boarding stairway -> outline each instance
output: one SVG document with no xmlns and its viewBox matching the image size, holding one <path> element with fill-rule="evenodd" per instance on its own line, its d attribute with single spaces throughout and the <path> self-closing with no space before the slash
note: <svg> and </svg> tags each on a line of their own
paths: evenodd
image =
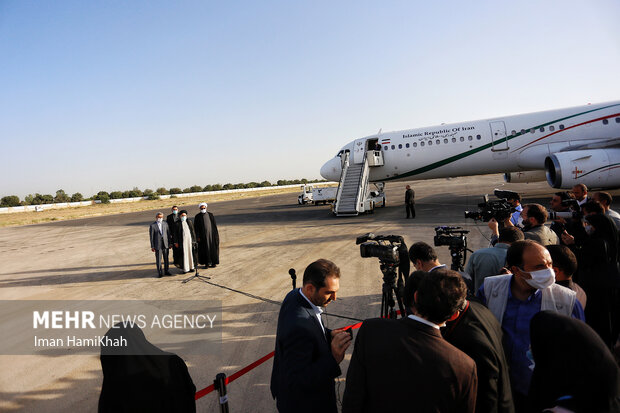
<svg viewBox="0 0 620 413">
<path fill-rule="evenodd" d="M 359 163 L 351 163 L 350 154 L 347 150 L 342 156 L 342 170 L 335 202 L 334 213 L 337 216 L 355 216 L 364 211 L 364 202 L 367 193 L 369 181 L 369 169 L 368 160 L 364 152 L 363 162 Z"/>
</svg>

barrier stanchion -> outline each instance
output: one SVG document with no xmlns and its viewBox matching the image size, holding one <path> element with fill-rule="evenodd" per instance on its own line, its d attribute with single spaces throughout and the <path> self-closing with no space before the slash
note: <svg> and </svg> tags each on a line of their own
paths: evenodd
<svg viewBox="0 0 620 413">
<path fill-rule="evenodd" d="M 228 403 L 228 399 L 226 387 L 226 375 L 223 373 L 218 373 L 214 382 L 214 388 L 218 391 L 219 395 L 219 399 L 220 409 L 221 413 L 229 413 Z"/>
</svg>

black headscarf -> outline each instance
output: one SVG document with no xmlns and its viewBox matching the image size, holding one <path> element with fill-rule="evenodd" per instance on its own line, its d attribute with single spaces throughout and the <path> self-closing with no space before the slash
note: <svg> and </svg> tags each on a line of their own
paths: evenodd
<svg viewBox="0 0 620 413">
<path fill-rule="evenodd" d="M 530 327 L 531 349 L 535 364 L 530 390 L 530 395 L 533 411 L 541 411 L 542 409 L 562 405 L 578 413 L 618 412 L 620 408 L 620 372 L 613 356 L 603 341 L 593 329 L 581 321 L 549 311 L 541 311 L 532 318 Z"/>
<path fill-rule="evenodd" d="M 149 342 L 140 328 L 119 323 L 105 335 L 111 339 L 125 338 L 128 342 L 125 348 L 102 347 L 100 357 L 104 378 L 98 408 L 99 412 L 195 412 L 195 388 L 184 361 L 177 355 L 163 351 Z"/>
</svg>

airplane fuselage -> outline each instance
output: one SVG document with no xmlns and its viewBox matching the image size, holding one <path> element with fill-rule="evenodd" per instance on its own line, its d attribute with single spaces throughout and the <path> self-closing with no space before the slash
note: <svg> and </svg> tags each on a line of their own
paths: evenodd
<svg viewBox="0 0 620 413">
<path fill-rule="evenodd" d="M 337 156 L 322 167 L 321 173 L 326 179 L 338 181 L 340 174 L 340 156 L 344 150 L 350 151 L 352 162 L 359 162 L 368 146 L 368 141 L 381 147 L 385 165 L 371 168 L 369 178 L 371 182 L 384 182 L 400 180 L 412 180 L 522 171 L 544 170 L 546 158 L 552 154 L 594 147 L 610 148 L 620 143 L 620 101 L 474 121 L 382 133 L 355 140 L 344 146 Z"/>
</svg>

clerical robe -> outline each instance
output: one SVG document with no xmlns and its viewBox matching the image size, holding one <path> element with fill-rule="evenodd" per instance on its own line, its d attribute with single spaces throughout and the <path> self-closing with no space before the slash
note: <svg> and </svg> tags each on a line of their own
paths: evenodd
<svg viewBox="0 0 620 413">
<path fill-rule="evenodd" d="M 198 262 L 205 265 L 212 266 L 219 264 L 219 234 L 213 214 L 209 212 L 203 213 L 198 213 L 194 220 L 194 225 L 198 242 Z"/>
</svg>

